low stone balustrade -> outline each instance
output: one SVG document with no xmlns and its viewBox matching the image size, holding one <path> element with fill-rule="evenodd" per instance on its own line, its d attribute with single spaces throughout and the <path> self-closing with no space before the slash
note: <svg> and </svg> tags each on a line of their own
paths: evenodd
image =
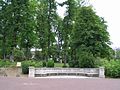
<svg viewBox="0 0 120 90">
<path fill-rule="evenodd" d="M 29 67 L 29 77 L 36 77 L 40 76 L 40 77 L 44 76 L 48 76 L 55 75 L 53 76 L 62 75 L 72 75 L 79 76 L 77 75 L 81 76 L 96 77 L 104 78 L 105 77 L 104 72 L 104 67 L 96 68 L 41 68 Z"/>
</svg>

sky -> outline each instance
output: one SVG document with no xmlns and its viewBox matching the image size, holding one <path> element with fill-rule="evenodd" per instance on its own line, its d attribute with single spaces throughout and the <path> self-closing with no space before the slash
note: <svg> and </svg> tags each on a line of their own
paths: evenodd
<svg viewBox="0 0 120 90">
<path fill-rule="evenodd" d="M 105 20 L 106 21 L 107 21 L 108 28 L 107 31 L 109 32 L 110 36 L 110 40 L 112 43 L 111 47 L 113 48 L 117 48 L 119 47 L 120 49 L 120 9 L 119 11 L 120 7 L 120 0 L 90 0 L 90 2 L 92 5 L 97 15 L 99 15 L 99 16 L 104 18 Z M 58 7 L 58 14 L 62 17 L 64 17 L 65 7 Z M 58 2 L 62 2 L 66 0 L 57 0 Z"/>
</svg>

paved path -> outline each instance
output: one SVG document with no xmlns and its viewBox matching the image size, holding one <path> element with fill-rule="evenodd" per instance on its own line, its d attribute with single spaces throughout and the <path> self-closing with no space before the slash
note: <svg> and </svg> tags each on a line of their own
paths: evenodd
<svg viewBox="0 0 120 90">
<path fill-rule="evenodd" d="M 12 78 L 4 77 L 0 77 L 0 90 L 120 90 L 120 79 L 108 79 L 92 78 L 73 78 L 75 79 L 71 78 L 53 78 L 55 79 L 51 78 Z"/>
</svg>

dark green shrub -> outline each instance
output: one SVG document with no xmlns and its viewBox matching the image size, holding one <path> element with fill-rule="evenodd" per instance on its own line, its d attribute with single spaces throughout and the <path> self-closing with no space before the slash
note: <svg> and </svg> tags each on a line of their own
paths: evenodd
<svg viewBox="0 0 120 90">
<path fill-rule="evenodd" d="M 22 63 L 22 73 L 24 74 L 28 74 L 29 73 L 29 69 L 30 63 L 26 61 L 25 61 L 23 62 Z"/>
<path fill-rule="evenodd" d="M 39 68 L 42 67 L 42 62 L 40 61 L 35 61 L 35 64 L 32 66 L 37 67 Z"/>
<path fill-rule="evenodd" d="M 29 72 L 29 67 L 31 66 L 38 67 L 42 67 L 42 63 L 38 61 L 28 60 L 30 61 L 23 61 L 22 64 L 22 73 L 24 74 L 28 74 Z"/>
<path fill-rule="evenodd" d="M 54 67 L 54 61 L 52 60 L 48 60 L 47 65 L 47 67 Z"/>
<path fill-rule="evenodd" d="M 41 60 L 43 55 L 42 54 L 40 51 L 35 51 L 35 57 L 34 55 L 35 60 Z"/>
<path fill-rule="evenodd" d="M 95 58 L 91 53 L 86 52 L 82 52 L 81 54 L 80 52 L 79 59 L 79 66 L 82 68 L 92 68 L 96 67 Z"/>
<path fill-rule="evenodd" d="M 78 68 L 79 66 L 79 61 L 77 60 L 72 60 L 68 62 L 69 66 L 70 67 L 74 68 Z"/>
<path fill-rule="evenodd" d="M 65 68 L 69 67 L 68 66 L 64 64 L 62 67 Z"/>
<path fill-rule="evenodd" d="M 69 67 L 74 67 L 73 61 L 69 61 L 69 63 L 68 61 Z"/>
<path fill-rule="evenodd" d="M 43 67 L 46 67 L 46 61 L 43 61 L 42 64 Z"/>
</svg>

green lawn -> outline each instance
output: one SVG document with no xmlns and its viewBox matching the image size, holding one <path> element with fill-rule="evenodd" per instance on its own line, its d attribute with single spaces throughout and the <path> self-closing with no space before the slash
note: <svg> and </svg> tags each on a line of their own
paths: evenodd
<svg viewBox="0 0 120 90">
<path fill-rule="evenodd" d="M 63 67 L 64 65 L 64 63 L 55 63 L 55 66 L 53 67 Z M 67 68 L 69 66 L 67 63 Z"/>
<path fill-rule="evenodd" d="M 53 67 L 63 67 L 64 64 L 62 63 L 55 63 L 55 66 Z"/>
</svg>

